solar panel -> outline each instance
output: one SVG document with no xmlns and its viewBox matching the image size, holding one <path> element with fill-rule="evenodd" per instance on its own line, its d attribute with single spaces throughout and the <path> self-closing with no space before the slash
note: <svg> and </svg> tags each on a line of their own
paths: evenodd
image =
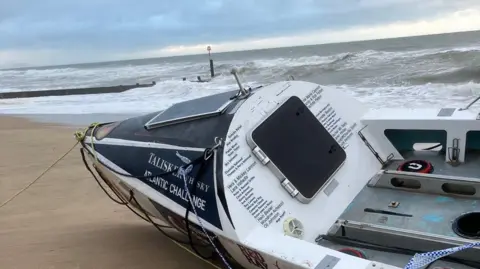
<svg viewBox="0 0 480 269">
<path fill-rule="evenodd" d="M 145 124 L 145 128 L 148 130 L 155 128 L 187 121 L 220 115 L 225 111 L 230 103 L 232 103 L 231 97 L 235 95 L 237 91 L 231 91 L 199 98 L 175 104 L 158 114 Z"/>
</svg>

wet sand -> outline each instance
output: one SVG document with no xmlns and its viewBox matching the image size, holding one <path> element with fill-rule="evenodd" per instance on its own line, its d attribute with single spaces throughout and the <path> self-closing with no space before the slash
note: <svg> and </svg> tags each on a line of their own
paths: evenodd
<svg viewBox="0 0 480 269">
<path fill-rule="evenodd" d="M 109 269 L 126 268 L 130 269 L 211 268 L 211 266 L 199 260 L 170 241 L 156 230 L 153 226 L 138 218 L 126 208 L 111 201 L 102 191 L 84 167 L 77 147 L 32 186 L 0 209 L 0 269 Z M 76 143 L 73 137 L 74 128 L 43 123 L 36 123 L 20 118 L 0 117 L 0 204 L 27 185 Z"/>
</svg>

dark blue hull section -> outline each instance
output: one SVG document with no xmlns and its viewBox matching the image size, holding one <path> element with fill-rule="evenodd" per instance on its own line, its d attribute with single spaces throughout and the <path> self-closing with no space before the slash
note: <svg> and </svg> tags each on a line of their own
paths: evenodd
<svg viewBox="0 0 480 269">
<path fill-rule="evenodd" d="M 105 145 L 99 143 L 95 145 L 95 150 L 102 155 L 130 174 L 186 209 L 189 203 L 182 176 L 176 172 L 161 176 L 155 176 L 175 170 L 184 165 L 188 159 L 192 161 L 203 156 L 203 152 L 193 151 L 137 147 L 131 146 Z M 198 216 L 219 229 L 222 229 L 216 198 L 216 192 L 214 174 L 214 161 L 211 157 L 206 163 L 201 177 L 196 180 L 195 179 L 201 164 L 196 164 L 193 169 L 187 177 L 187 185 L 191 193 Z"/>
</svg>

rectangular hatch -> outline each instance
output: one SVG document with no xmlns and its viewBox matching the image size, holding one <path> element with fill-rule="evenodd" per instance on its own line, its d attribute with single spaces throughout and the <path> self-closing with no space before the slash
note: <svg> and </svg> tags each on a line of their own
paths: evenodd
<svg viewBox="0 0 480 269">
<path fill-rule="evenodd" d="M 328 182 L 346 160 L 346 153 L 343 149 L 302 101 L 297 96 L 292 96 L 279 106 L 247 134 L 247 141 L 252 150 L 254 155 L 278 177 L 283 187 L 294 197 L 303 203 L 309 203 Z"/>
</svg>

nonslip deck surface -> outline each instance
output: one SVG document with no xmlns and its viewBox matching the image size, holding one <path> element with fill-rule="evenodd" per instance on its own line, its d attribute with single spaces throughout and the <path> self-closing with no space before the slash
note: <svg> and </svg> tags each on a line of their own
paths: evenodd
<svg viewBox="0 0 480 269">
<path fill-rule="evenodd" d="M 480 200 L 476 197 L 463 197 L 445 194 L 435 193 L 436 179 L 442 182 L 449 181 L 449 179 L 438 179 L 418 176 L 418 181 L 422 182 L 422 189 L 416 189 L 396 188 L 392 186 L 378 183 L 389 179 L 391 176 L 384 179 L 380 178 L 378 182 L 370 186 L 365 186 L 345 210 L 340 217 L 343 228 L 339 230 L 332 229 L 331 237 L 346 240 L 355 240 L 375 245 L 393 248 L 411 250 L 415 252 L 427 252 L 469 243 L 476 239 L 467 239 L 456 234 L 453 229 L 453 225 L 456 219 L 466 213 L 480 212 Z M 474 181 L 480 174 L 480 155 L 468 154 L 467 162 L 457 166 L 453 166 L 445 162 L 444 155 L 430 152 L 406 156 L 405 160 L 392 162 L 386 169 L 392 171 L 405 161 L 414 160 L 427 160 L 435 167 L 433 173 L 442 178 L 441 175 L 448 176 L 464 177 Z M 397 266 L 406 261 L 404 256 L 381 251 L 373 253 L 376 260 L 388 262 L 389 258 Z M 478 262 L 479 249 L 470 249 L 453 255 L 454 258 L 472 262 Z M 471 183 L 475 186 L 479 183 Z M 434 264 L 439 266 L 444 264 Z"/>
<path fill-rule="evenodd" d="M 421 193 L 411 192 L 401 190 L 369 187 L 365 187 L 342 214 L 340 219 L 348 220 L 383 226 L 387 228 L 395 228 L 417 232 L 426 233 L 443 236 L 461 238 L 452 231 L 452 223 L 459 215 L 469 212 L 476 211 L 480 211 L 480 201 L 476 200 Z M 387 214 L 365 212 L 367 208 L 367 211 L 376 210 L 383 210 L 411 216 L 398 216 Z M 388 206 L 393 202 L 398 202 L 398 206 L 396 209 Z"/>
</svg>

